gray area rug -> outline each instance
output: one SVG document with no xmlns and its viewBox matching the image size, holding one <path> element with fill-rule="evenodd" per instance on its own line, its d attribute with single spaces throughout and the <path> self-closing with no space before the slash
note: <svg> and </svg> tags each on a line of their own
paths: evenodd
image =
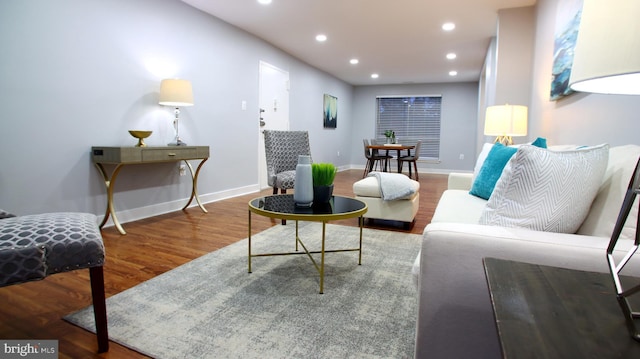
<svg viewBox="0 0 640 359">
<path fill-rule="evenodd" d="M 305 255 L 262 257 L 252 259 L 252 274 L 247 273 L 247 239 L 208 254 L 107 299 L 107 308 L 110 340 L 155 358 L 412 358 L 415 340 L 415 324 L 417 312 L 417 293 L 411 275 L 411 267 L 420 247 L 422 236 L 364 228 L 362 265 L 357 265 L 357 252 L 326 253 L 324 294 L 319 294 L 319 275 L 309 258 Z M 286 226 L 278 225 L 252 236 L 253 253 L 292 251 L 295 247 L 295 225 L 291 220 Z M 327 249 L 357 248 L 358 228 L 327 224 Z M 320 249 L 321 224 L 300 222 L 300 237 L 310 250 Z M 64 317 L 67 321 L 95 332 L 92 306 Z"/>
</svg>

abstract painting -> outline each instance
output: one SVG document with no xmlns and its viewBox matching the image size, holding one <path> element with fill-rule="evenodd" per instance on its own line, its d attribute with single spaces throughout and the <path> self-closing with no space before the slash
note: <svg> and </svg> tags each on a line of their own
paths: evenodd
<svg viewBox="0 0 640 359">
<path fill-rule="evenodd" d="M 574 54 L 574 50 L 578 33 L 583 4 L 583 0 L 567 0 L 558 2 L 558 11 L 556 16 L 552 77 L 550 100 L 555 101 L 574 92 L 569 87 L 569 83 Z"/>
<path fill-rule="evenodd" d="M 324 94 L 323 120 L 324 128 L 337 128 L 337 98 L 328 94 Z"/>
</svg>

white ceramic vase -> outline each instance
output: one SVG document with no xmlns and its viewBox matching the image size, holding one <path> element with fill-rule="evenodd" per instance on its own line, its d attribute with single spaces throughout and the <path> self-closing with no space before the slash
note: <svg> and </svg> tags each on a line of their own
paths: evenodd
<svg viewBox="0 0 640 359">
<path fill-rule="evenodd" d="M 294 193 L 293 197 L 296 205 L 302 207 L 310 207 L 313 202 L 313 185 L 311 161 L 311 157 L 306 155 L 299 155 L 296 169 L 294 189 Z"/>
</svg>

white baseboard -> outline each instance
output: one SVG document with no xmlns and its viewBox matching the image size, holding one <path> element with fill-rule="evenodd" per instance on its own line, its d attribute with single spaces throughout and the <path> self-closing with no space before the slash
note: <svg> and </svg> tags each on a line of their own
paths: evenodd
<svg viewBox="0 0 640 359">
<path fill-rule="evenodd" d="M 121 224 L 139 220 L 181 210 L 188 198 L 136 208 L 128 210 L 117 211 L 117 215 L 118 219 Z M 203 204 L 210 203 L 234 197 L 252 193 L 256 193 L 260 191 L 259 184 L 230 189 L 223 191 L 199 195 L 200 199 Z M 448 174 L 451 172 L 460 172 L 460 171 L 436 169 L 429 169 L 419 168 L 419 173 Z M 351 169 L 364 170 L 364 165 L 347 165 L 338 167 L 338 171 L 342 171 Z M 109 227 L 115 226 L 110 218 L 104 226 Z M 197 203 L 194 199 L 188 208 L 197 207 Z M 100 223 L 104 217 L 104 214 L 97 217 Z"/>
<path fill-rule="evenodd" d="M 117 211 L 117 215 L 118 219 L 121 224 L 164 214 L 181 210 L 189 198 L 182 199 L 128 210 Z M 219 192 L 204 194 L 199 196 L 201 203 L 205 204 L 247 194 L 259 192 L 259 185 L 254 185 L 231 189 Z M 110 227 L 114 226 L 112 219 L 110 217 L 104 227 Z M 197 203 L 194 199 L 188 208 L 197 207 Z M 98 216 L 99 223 L 103 220 L 104 215 Z"/>
</svg>

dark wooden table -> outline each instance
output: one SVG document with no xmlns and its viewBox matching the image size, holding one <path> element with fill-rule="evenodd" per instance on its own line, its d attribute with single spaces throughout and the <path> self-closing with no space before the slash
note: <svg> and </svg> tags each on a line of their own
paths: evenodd
<svg viewBox="0 0 640 359">
<path fill-rule="evenodd" d="M 367 146 L 368 149 L 377 150 L 382 150 L 386 151 L 387 156 L 388 155 L 388 151 L 392 150 L 396 150 L 398 160 L 401 156 L 401 151 L 406 150 L 408 151 L 408 156 L 410 156 L 411 149 L 415 149 L 415 145 L 392 144 L 383 144 L 381 145 L 371 145 Z M 402 162 L 398 161 L 397 173 L 401 173 L 401 163 Z"/>
<path fill-rule="evenodd" d="M 582 271 L 489 258 L 484 258 L 484 264 L 503 354 L 504 358 L 640 358 L 640 343 L 631 338 L 626 328 L 622 312 L 617 303 L 612 280 L 609 274 Z"/>
</svg>

